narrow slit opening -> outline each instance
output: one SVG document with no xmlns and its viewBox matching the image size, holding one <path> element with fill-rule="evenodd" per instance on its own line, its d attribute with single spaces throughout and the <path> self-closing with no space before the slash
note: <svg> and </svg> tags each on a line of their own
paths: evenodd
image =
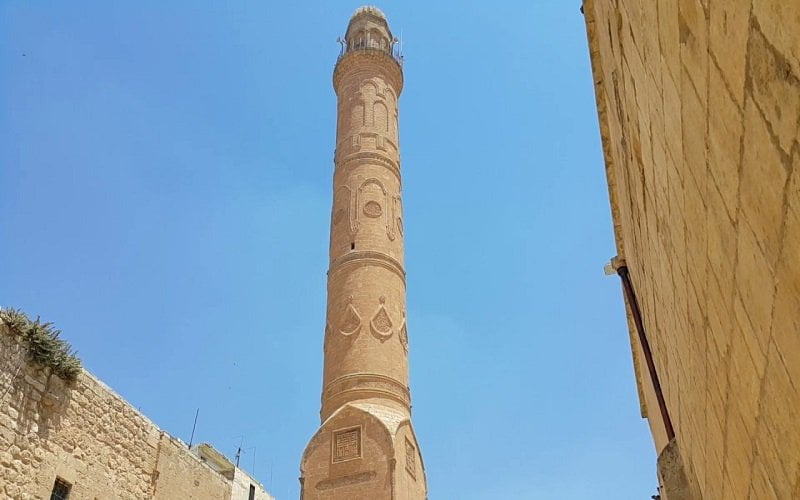
<svg viewBox="0 0 800 500">
<path fill-rule="evenodd" d="M 355 243 L 353 242 L 351 242 L 350 249 L 353 250 L 355 249 Z"/>
</svg>

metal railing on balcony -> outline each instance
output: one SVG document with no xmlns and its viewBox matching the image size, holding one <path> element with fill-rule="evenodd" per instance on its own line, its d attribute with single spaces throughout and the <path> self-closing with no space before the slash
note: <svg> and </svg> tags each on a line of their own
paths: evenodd
<svg viewBox="0 0 800 500">
<path fill-rule="evenodd" d="M 402 66 L 403 62 L 403 57 L 400 45 L 396 39 L 391 42 L 387 45 L 385 40 L 376 40 L 368 38 L 361 38 L 348 41 L 338 37 L 337 41 L 340 45 L 340 52 L 337 58 L 337 62 L 347 54 L 353 52 L 370 52 L 384 55 L 393 59 Z"/>
</svg>

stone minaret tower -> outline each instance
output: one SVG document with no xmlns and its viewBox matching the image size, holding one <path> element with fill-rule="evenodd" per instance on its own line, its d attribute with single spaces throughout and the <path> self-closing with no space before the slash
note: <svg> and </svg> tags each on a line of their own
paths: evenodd
<svg viewBox="0 0 800 500">
<path fill-rule="evenodd" d="M 324 371 L 321 404 L 321 426 L 307 446 L 301 462 L 301 500 L 425 500 L 426 478 L 419 447 L 410 420 L 411 401 L 408 380 L 406 308 L 400 161 L 398 135 L 398 99 L 403 85 L 402 60 L 384 14 L 376 7 L 360 7 L 350 19 L 332 80 L 338 99 L 338 113 L 328 279 L 328 301 L 324 343 Z"/>
</svg>

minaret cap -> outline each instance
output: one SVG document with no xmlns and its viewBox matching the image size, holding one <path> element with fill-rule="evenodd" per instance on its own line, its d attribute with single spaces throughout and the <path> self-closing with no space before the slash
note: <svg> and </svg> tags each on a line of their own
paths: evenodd
<svg viewBox="0 0 800 500">
<path fill-rule="evenodd" d="M 387 45 L 393 38 L 386 16 L 379 8 L 369 5 L 359 7 L 355 10 L 348 24 L 345 37 L 348 40 L 360 37 L 367 33 L 374 35 L 381 34 L 381 38 L 385 37 Z"/>
<path fill-rule="evenodd" d="M 370 5 L 366 5 L 360 7 L 356 9 L 351 17 L 351 20 L 356 17 L 362 14 L 369 14 L 374 15 L 381 18 L 385 21 L 387 20 L 385 15 L 378 7 Z"/>
</svg>

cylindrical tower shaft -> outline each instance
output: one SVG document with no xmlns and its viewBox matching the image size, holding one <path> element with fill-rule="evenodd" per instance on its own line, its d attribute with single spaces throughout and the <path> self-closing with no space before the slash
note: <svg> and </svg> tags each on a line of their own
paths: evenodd
<svg viewBox="0 0 800 500">
<path fill-rule="evenodd" d="M 342 405 L 356 400 L 377 402 L 407 412 L 411 409 L 408 385 L 405 273 L 403 266 L 403 229 L 398 131 L 398 100 L 403 82 L 401 62 L 387 20 L 377 9 L 363 8 L 351 19 L 334 72 L 333 81 L 338 100 L 338 114 L 332 208 L 324 373 L 321 416 L 323 421 Z"/>
<path fill-rule="evenodd" d="M 403 264 L 403 229 L 398 131 L 398 100 L 403 84 L 401 61 L 385 16 L 376 7 L 360 7 L 351 18 L 332 79 L 338 100 L 338 112 L 328 279 L 328 301 L 325 332 L 321 425 L 306 446 L 300 465 L 301 500 L 426 500 L 427 480 L 420 447 L 411 422 L 408 381 L 405 274 Z"/>
</svg>

